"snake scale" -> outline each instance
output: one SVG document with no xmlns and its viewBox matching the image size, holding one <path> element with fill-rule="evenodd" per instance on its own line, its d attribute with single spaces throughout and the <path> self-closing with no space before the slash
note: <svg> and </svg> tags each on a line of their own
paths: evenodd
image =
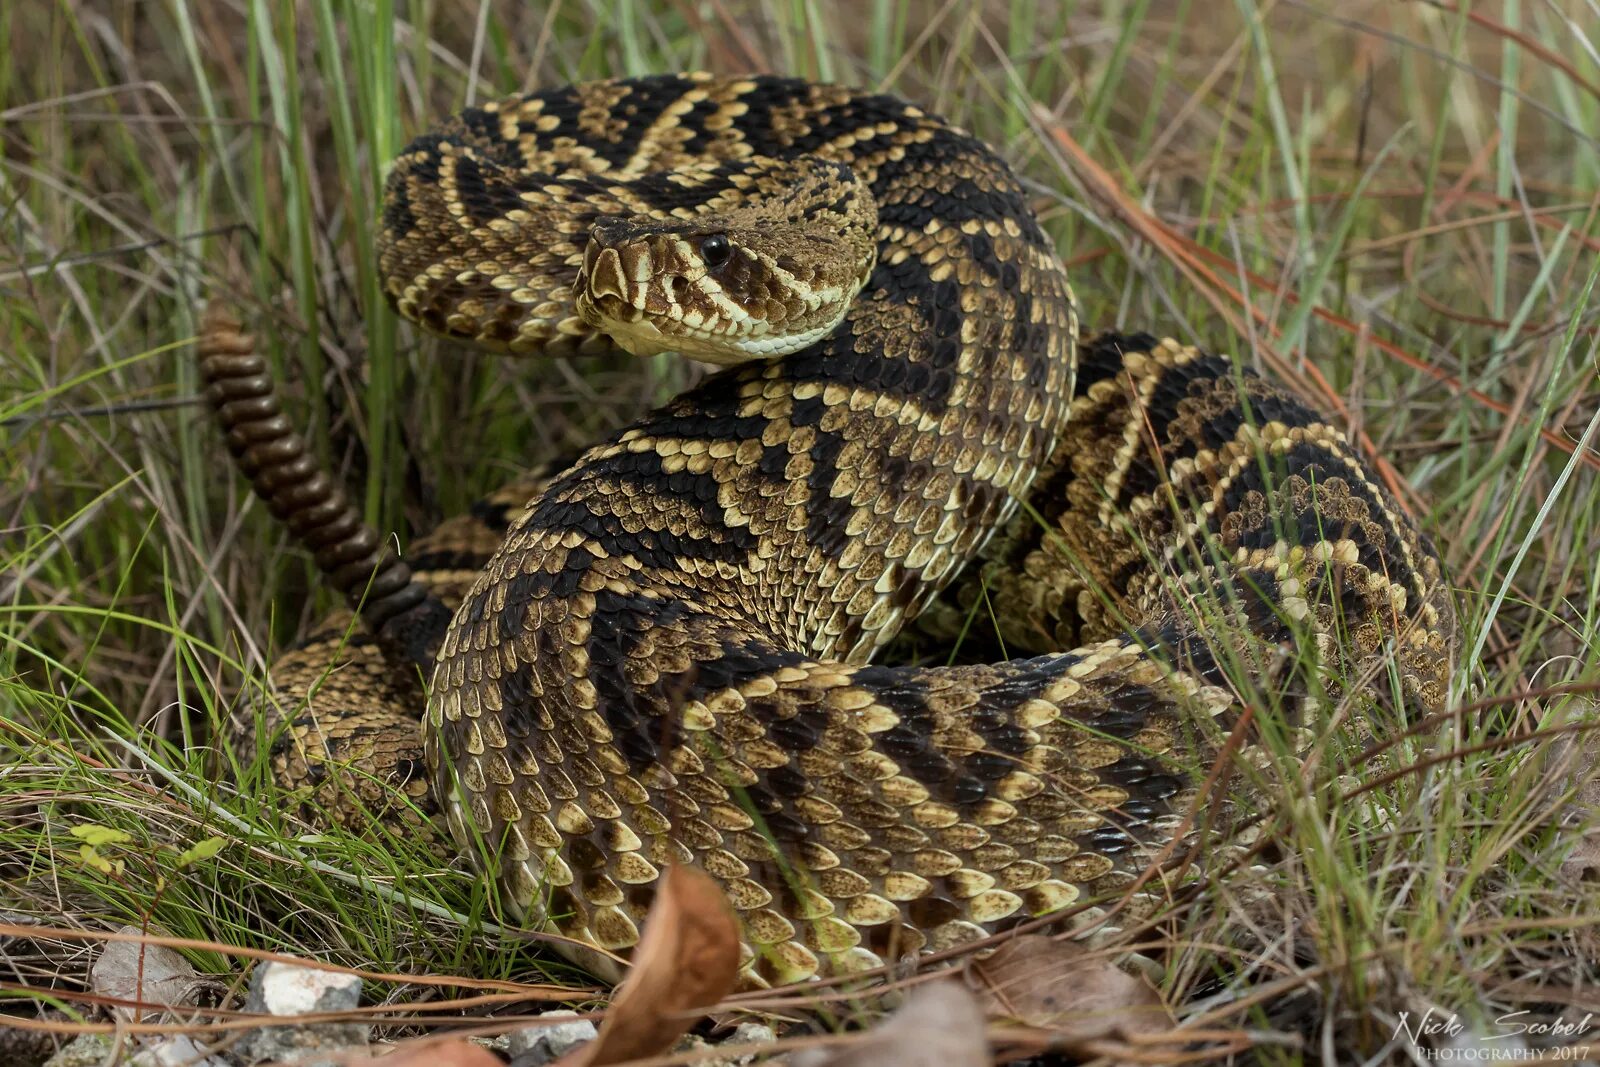
<svg viewBox="0 0 1600 1067">
<path fill-rule="evenodd" d="M 580 84 L 467 110 L 407 148 L 388 181 L 379 264 L 394 307 L 430 331 L 509 353 L 684 352 L 727 368 L 544 477 L 529 476 L 418 543 L 405 562 L 379 549 L 288 428 L 246 338 L 219 319 L 201 354 L 230 442 L 257 486 L 361 610 L 369 628 L 345 641 L 350 617 L 334 619 L 273 670 L 279 688 L 303 700 L 278 723 L 277 774 L 336 808 L 349 795 L 422 825 L 433 801 L 515 913 L 566 936 L 575 957 L 610 978 L 635 942 L 665 867 L 694 863 L 718 879 L 741 919 L 746 980 L 768 984 L 856 970 L 953 945 L 1121 888 L 1181 830 L 1207 768 L 1242 711 L 1224 668 L 1237 656 L 1311 728 L 1307 656 L 1347 692 L 1432 710 L 1443 702 L 1454 653 L 1454 619 L 1436 553 L 1332 423 L 1231 360 L 1150 336 L 1107 334 L 1082 342 L 1069 281 L 1012 171 L 982 142 L 897 98 L 786 78 L 685 75 Z M 939 595 L 946 608 L 988 599 L 1009 660 L 952 666 L 875 665 L 875 654 Z M 1225 622 L 1251 637 L 1220 652 L 1211 630 Z"/>
</svg>

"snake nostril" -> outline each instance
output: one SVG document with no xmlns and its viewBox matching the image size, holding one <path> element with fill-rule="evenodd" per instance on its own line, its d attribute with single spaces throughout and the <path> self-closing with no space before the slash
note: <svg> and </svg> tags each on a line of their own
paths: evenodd
<svg viewBox="0 0 1600 1067">
<path fill-rule="evenodd" d="M 624 275 L 620 256 L 615 249 L 606 248 L 591 256 L 593 249 L 593 244 L 586 254 L 586 263 L 589 295 L 595 302 L 609 296 L 625 304 L 629 303 L 627 280 Z"/>
</svg>

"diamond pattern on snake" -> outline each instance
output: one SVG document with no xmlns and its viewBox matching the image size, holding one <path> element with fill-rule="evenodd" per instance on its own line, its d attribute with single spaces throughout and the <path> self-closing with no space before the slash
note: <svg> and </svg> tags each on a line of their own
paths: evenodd
<svg viewBox="0 0 1600 1067">
<path fill-rule="evenodd" d="M 696 864 L 718 879 L 741 919 L 746 980 L 759 985 L 854 971 L 960 943 L 1125 887 L 1184 827 L 1206 771 L 1242 711 L 1196 604 L 1216 603 L 1244 634 L 1264 686 L 1287 695 L 1308 687 L 1290 666 L 1313 653 L 1329 678 L 1421 712 L 1442 706 L 1455 650 L 1455 623 L 1437 554 L 1336 425 L 1283 390 L 1219 356 L 1146 334 L 1081 335 L 1070 282 L 1019 181 L 989 146 L 906 101 L 803 80 L 694 74 L 580 84 L 467 110 L 410 145 L 389 179 L 377 262 L 394 308 L 424 329 L 503 353 L 679 352 L 726 368 L 563 466 L 524 479 L 395 557 L 367 532 L 292 432 L 237 326 L 214 318 L 202 356 L 224 427 L 246 471 L 361 610 L 368 632 L 342 643 L 349 619 L 333 619 L 274 669 L 280 691 L 313 697 L 277 724 L 276 774 L 337 806 L 354 798 L 422 825 L 433 802 L 456 842 L 485 841 L 490 877 L 513 912 L 569 938 L 569 953 L 605 977 L 619 973 L 668 864 Z M 986 589 L 1009 660 L 947 666 L 901 666 L 879 653 L 931 604 L 966 606 Z M 1237 812 L 1220 804 L 1207 821 L 1220 831 Z M 1286 701 L 1312 727 L 1314 703 Z M 367 768 L 353 787 L 336 768 Z"/>
</svg>

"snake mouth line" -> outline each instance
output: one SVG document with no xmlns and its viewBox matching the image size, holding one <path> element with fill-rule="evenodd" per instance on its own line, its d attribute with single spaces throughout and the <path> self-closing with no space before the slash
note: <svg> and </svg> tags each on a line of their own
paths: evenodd
<svg viewBox="0 0 1600 1067">
<path fill-rule="evenodd" d="M 575 303 L 579 316 L 588 324 L 598 329 L 605 330 L 613 323 L 633 324 L 644 321 L 647 316 L 645 310 L 634 306 L 630 301 L 611 295 L 601 295 L 585 292 L 576 296 Z"/>
<path fill-rule="evenodd" d="M 821 340 L 833 331 L 844 316 L 787 334 L 740 332 L 695 326 L 684 320 L 683 290 L 710 276 L 710 271 L 671 276 L 658 283 L 674 296 L 665 304 L 651 298 L 651 282 L 629 280 L 621 257 L 615 249 L 596 249 L 592 243 L 585 253 L 585 268 L 574 283 L 574 306 L 579 318 L 632 354 L 644 356 L 672 352 L 724 367 L 789 354 Z"/>
</svg>

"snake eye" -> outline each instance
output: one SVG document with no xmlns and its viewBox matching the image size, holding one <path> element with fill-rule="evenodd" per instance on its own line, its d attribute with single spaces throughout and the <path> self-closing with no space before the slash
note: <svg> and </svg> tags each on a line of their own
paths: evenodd
<svg viewBox="0 0 1600 1067">
<path fill-rule="evenodd" d="M 699 247 L 700 253 L 708 268 L 714 270 L 720 268 L 728 262 L 732 254 L 732 247 L 726 236 L 719 234 L 714 234 L 704 238 L 701 242 Z"/>
</svg>

